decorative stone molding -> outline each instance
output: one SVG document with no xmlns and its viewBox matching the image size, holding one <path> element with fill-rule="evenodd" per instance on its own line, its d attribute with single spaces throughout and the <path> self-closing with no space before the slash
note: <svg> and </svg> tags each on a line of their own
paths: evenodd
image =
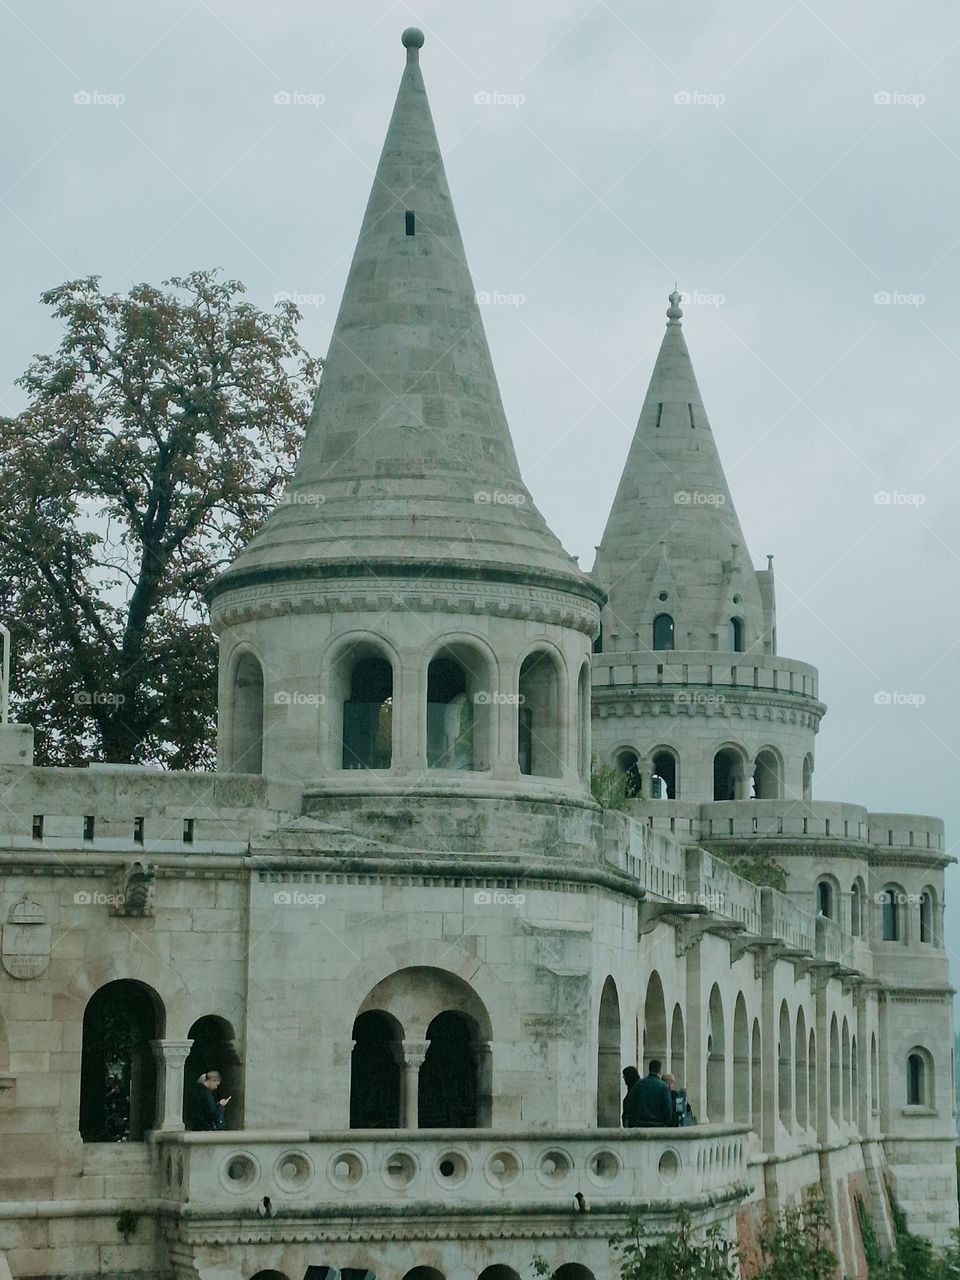
<svg viewBox="0 0 960 1280">
<path fill-rule="evenodd" d="M 3 926 L 0 944 L 0 959 L 4 969 L 12 978 L 27 980 L 40 976 L 47 968 L 50 960 L 51 942 L 51 931 L 47 921 L 46 911 L 40 903 L 25 897 L 11 908 L 7 921 Z"/>
<path fill-rule="evenodd" d="M 154 913 L 154 884 L 158 869 L 156 863 L 149 863 L 138 860 L 127 865 L 124 869 L 119 882 L 117 904 L 111 908 L 111 914 L 129 917 L 151 917 Z"/>
</svg>

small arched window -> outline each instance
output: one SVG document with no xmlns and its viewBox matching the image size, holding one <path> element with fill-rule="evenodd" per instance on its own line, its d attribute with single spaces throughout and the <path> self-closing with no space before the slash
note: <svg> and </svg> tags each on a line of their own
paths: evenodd
<svg viewBox="0 0 960 1280">
<path fill-rule="evenodd" d="M 864 889 L 861 881 L 858 877 L 853 883 L 851 890 L 851 932 L 854 936 L 861 937 L 864 931 Z"/>
<path fill-rule="evenodd" d="M 919 907 L 919 941 L 923 944 L 932 944 L 934 940 L 934 923 L 933 896 L 929 889 L 920 894 Z"/>
<path fill-rule="evenodd" d="M 378 652 L 359 646 L 345 661 L 343 675 L 346 686 L 346 695 L 342 704 L 341 767 L 346 770 L 357 769 L 390 769 L 392 757 L 393 694 L 393 671 L 390 662 Z"/>
<path fill-rule="evenodd" d="M 812 798 L 812 781 L 814 766 L 813 757 L 808 754 L 804 759 L 803 763 L 802 780 L 802 793 L 803 799 L 808 800 Z"/>
<path fill-rule="evenodd" d="M 674 639 L 675 630 L 673 616 L 662 612 L 653 619 L 653 650 L 658 651 L 664 651 L 673 650 L 675 646 Z"/>
<path fill-rule="evenodd" d="M 264 683 L 262 668 L 256 657 L 251 652 L 243 652 L 235 667 L 233 679 L 232 724 L 232 745 L 229 768 L 232 772 L 254 774 L 261 774 L 263 761 Z"/>
<path fill-rule="evenodd" d="M 632 799 L 642 795 L 642 777 L 640 769 L 639 758 L 635 751 L 626 749 L 619 752 L 616 758 L 616 770 L 624 779 L 625 794 Z"/>
<path fill-rule="evenodd" d="M 907 1104 L 911 1106 L 930 1106 L 929 1072 L 928 1067 L 927 1054 L 923 1051 L 915 1049 L 908 1055 L 907 1064 Z"/>
<path fill-rule="evenodd" d="M 899 908 L 897 891 L 889 886 L 881 893 L 882 939 L 886 941 L 899 941 L 900 935 Z"/>
<path fill-rule="evenodd" d="M 832 886 L 828 880 L 820 880 L 817 885 L 817 914 L 830 919 L 834 918 L 834 906 Z"/>
<path fill-rule="evenodd" d="M 728 620 L 727 627 L 727 647 L 730 651 L 737 652 L 743 652 L 744 647 L 743 640 L 743 635 L 744 631 L 742 618 L 734 617 Z"/>
<path fill-rule="evenodd" d="M 652 766 L 651 789 L 653 798 L 675 800 L 678 796 L 677 760 L 673 752 L 665 749 L 656 752 L 653 757 Z"/>
<path fill-rule="evenodd" d="M 743 763 L 737 751 L 731 748 L 721 748 L 714 757 L 714 801 L 727 801 L 741 799 L 743 795 Z"/>
</svg>

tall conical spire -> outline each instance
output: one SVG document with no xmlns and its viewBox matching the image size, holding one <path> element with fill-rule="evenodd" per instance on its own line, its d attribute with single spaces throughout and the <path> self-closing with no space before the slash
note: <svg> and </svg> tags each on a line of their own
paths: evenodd
<svg viewBox="0 0 960 1280">
<path fill-rule="evenodd" d="M 521 479 L 464 251 L 419 64 L 423 33 L 411 28 L 403 33 L 407 59 L 329 348 L 322 380 L 295 475 L 280 506 L 220 582 L 232 585 L 296 566 L 296 572 L 324 572 L 335 564 L 383 564 L 492 566 L 499 574 L 561 578 L 596 596 L 596 589 L 549 530 Z"/>
<path fill-rule="evenodd" d="M 594 574 L 610 595 L 603 626 L 613 648 L 650 648 L 653 619 L 659 612 L 671 615 L 675 625 L 674 647 L 678 649 L 705 650 L 728 647 L 728 620 L 740 618 L 746 646 L 764 650 L 767 627 L 760 592 L 702 399 L 683 332 L 680 294 L 676 290 L 670 295 L 665 332 L 618 489 L 597 554 Z M 662 585 L 665 563 L 676 586 L 671 590 Z"/>
</svg>

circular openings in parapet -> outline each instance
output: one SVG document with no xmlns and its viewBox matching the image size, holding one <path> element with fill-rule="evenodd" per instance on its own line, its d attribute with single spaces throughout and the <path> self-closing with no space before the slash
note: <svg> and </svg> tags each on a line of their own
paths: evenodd
<svg viewBox="0 0 960 1280">
<path fill-rule="evenodd" d="M 659 601 L 664 602 L 669 598 L 667 592 L 660 592 L 658 597 Z"/>
<path fill-rule="evenodd" d="M 521 1171 L 521 1162 L 519 1158 L 514 1152 L 505 1149 L 498 1151 L 487 1160 L 484 1172 L 488 1181 L 496 1187 L 507 1187 L 516 1181 Z"/>
<path fill-rule="evenodd" d="M 450 1186 L 458 1185 L 464 1181 L 469 1171 L 469 1164 L 465 1156 L 457 1151 L 449 1150 L 439 1155 L 435 1163 L 435 1174 L 441 1185 Z"/>
<path fill-rule="evenodd" d="M 361 1157 L 355 1151 L 342 1151 L 333 1156 L 328 1165 L 328 1175 L 332 1184 L 339 1189 L 348 1190 L 359 1184 L 365 1175 L 366 1167 Z"/>
<path fill-rule="evenodd" d="M 297 1151 L 291 1151 L 281 1154 L 275 1165 L 275 1175 L 277 1183 L 281 1189 L 288 1192 L 295 1193 L 305 1188 L 313 1178 L 314 1170 L 311 1160 L 305 1153 Z"/>
<path fill-rule="evenodd" d="M 221 1183 L 231 1192 L 241 1192 L 248 1189 L 258 1180 L 260 1172 L 258 1164 L 252 1156 L 246 1153 L 234 1153 L 226 1158 L 221 1169 Z"/>
<path fill-rule="evenodd" d="M 537 1174 L 540 1181 L 549 1186 L 561 1186 L 570 1176 L 573 1169 L 573 1162 L 570 1156 L 564 1151 L 554 1149 L 546 1152 L 539 1158 L 537 1169 Z"/>
<path fill-rule="evenodd" d="M 619 1158 L 612 1150 L 604 1149 L 591 1154 L 587 1162 L 587 1168 L 590 1176 L 598 1184 L 610 1184 L 619 1176 L 622 1166 Z"/>
<path fill-rule="evenodd" d="M 738 605 L 742 603 L 742 596 L 738 594 L 733 596 L 733 603 Z"/>
<path fill-rule="evenodd" d="M 658 1175 L 661 1181 L 666 1184 L 671 1184 L 679 1177 L 681 1163 L 678 1151 L 668 1147 L 662 1154 L 658 1163 Z"/>
<path fill-rule="evenodd" d="M 418 1164 L 412 1154 L 404 1151 L 398 1151 L 390 1154 L 383 1165 L 383 1177 L 387 1185 L 395 1189 L 402 1189 L 411 1183 L 418 1171 Z"/>
</svg>

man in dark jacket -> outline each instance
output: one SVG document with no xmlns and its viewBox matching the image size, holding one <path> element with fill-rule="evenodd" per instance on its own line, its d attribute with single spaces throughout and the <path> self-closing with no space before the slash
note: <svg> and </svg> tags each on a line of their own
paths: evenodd
<svg viewBox="0 0 960 1280">
<path fill-rule="evenodd" d="M 635 1083 L 629 1090 L 624 1105 L 624 1122 L 627 1127 L 671 1127 L 674 1123 L 674 1108 L 669 1089 L 661 1077 L 661 1062 L 655 1059 L 649 1063 L 649 1074 Z"/>
<path fill-rule="evenodd" d="M 627 1091 L 624 1098 L 622 1114 L 622 1123 L 625 1128 L 628 1124 L 627 1113 L 627 1101 L 631 1089 L 640 1079 L 639 1073 L 636 1067 L 631 1065 L 624 1068 L 621 1074 Z"/>
</svg>

